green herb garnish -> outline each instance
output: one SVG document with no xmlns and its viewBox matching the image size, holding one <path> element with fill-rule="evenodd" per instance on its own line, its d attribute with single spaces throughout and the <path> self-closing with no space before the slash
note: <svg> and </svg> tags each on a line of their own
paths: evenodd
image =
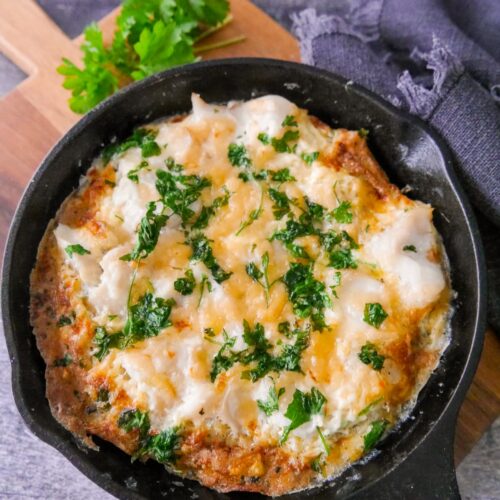
<svg viewBox="0 0 500 500">
<path fill-rule="evenodd" d="M 138 231 L 138 237 L 137 242 L 132 252 L 119 258 L 125 261 L 136 261 L 144 259 L 153 251 L 157 244 L 160 232 L 165 225 L 168 219 L 168 217 L 162 213 L 156 213 L 157 206 L 157 202 L 150 202 L 147 207 L 146 215 L 141 220 Z"/>
<path fill-rule="evenodd" d="M 291 175 L 289 170 L 288 168 L 284 168 L 276 171 L 269 171 L 269 175 L 270 175 L 272 181 L 278 182 L 281 184 L 285 182 L 297 181 L 296 180 L 296 178 Z"/>
<path fill-rule="evenodd" d="M 224 329 L 222 332 L 224 341 L 221 347 L 216 355 L 213 359 L 212 363 L 212 367 L 210 373 L 210 378 L 213 383 L 219 374 L 228 370 L 238 361 L 238 355 L 231 351 L 231 348 L 234 346 L 236 339 L 235 337 L 229 337 Z"/>
<path fill-rule="evenodd" d="M 269 195 L 273 203 L 273 212 L 275 219 L 279 220 L 283 218 L 286 214 L 290 212 L 290 201 L 286 193 L 277 190 L 273 188 L 269 188 Z"/>
<path fill-rule="evenodd" d="M 58 320 L 56 324 L 57 327 L 61 327 L 71 325 L 73 322 L 75 318 L 75 314 L 73 311 L 68 315 L 61 315 Z"/>
<path fill-rule="evenodd" d="M 184 277 L 178 278 L 174 283 L 174 289 L 178 292 L 185 296 L 185 295 L 189 295 L 193 293 L 196 283 L 192 270 L 188 269 L 185 273 Z"/>
<path fill-rule="evenodd" d="M 113 156 L 122 154 L 129 149 L 136 147 L 141 148 L 142 156 L 145 158 L 158 155 L 161 153 L 161 149 L 155 141 L 158 131 L 142 128 L 137 128 L 129 138 L 119 143 L 110 143 L 103 151 L 102 155 L 104 163 L 108 163 Z"/>
<path fill-rule="evenodd" d="M 259 133 L 257 137 L 260 142 L 265 145 L 269 145 L 271 141 L 271 137 L 266 133 L 262 133 Z"/>
<path fill-rule="evenodd" d="M 228 158 L 231 164 L 231 165 L 239 167 L 247 167 L 251 166 L 251 161 L 249 157 L 245 146 L 242 144 L 230 143 L 228 149 Z"/>
<path fill-rule="evenodd" d="M 313 162 L 317 160 L 319 156 L 319 152 L 315 151 L 317 152 L 307 153 L 301 153 L 300 157 L 306 164 L 310 166 Z"/>
<path fill-rule="evenodd" d="M 362 346 L 360 353 L 358 355 L 359 359 L 366 365 L 371 365 L 374 370 L 379 371 L 383 368 L 385 357 L 379 354 L 376 347 L 373 343 L 368 342 Z"/>
<path fill-rule="evenodd" d="M 331 306 L 331 300 L 327 294 L 325 284 L 315 279 L 312 272 L 312 265 L 306 265 L 299 263 L 291 263 L 290 268 L 282 279 L 287 289 L 289 299 L 292 304 L 294 313 L 300 318 L 305 318 L 310 317 L 313 321 L 315 328 L 322 329 L 322 322 L 325 308 Z"/>
<path fill-rule="evenodd" d="M 64 248 L 66 252 L 70 258 L 76 253 L 76 254 L 81 255 L 90 254 L 90 251 L 84 248 L 82 245 L 78 244 L 72 244 L 74 245 L 69 245 Z"/>
<path fill-rule="evenodd" d="M 294 116 L 292 115 L 287 115 L 284 119 L 281 125 L 283 127 L 298 127 L 298 124 Z"/>
<path fill-rule="evenodd" d="M 360 417 L 366 415 L 377 405 L 385 399 L 383 397 L 379 397 L 370 403 L 366 406 L 358 413 L 358 417 Z"/>
<path fill-rule="evenodd" d="M 281 387 L 277 392 L 274 380 L 273 385 L 270 387 L 267 400 L 257 400 L 257 404 L 258 408 L 262 411 L 268 416 L 279 410 L 279 399 L 285 392 L 285 388 Z"/>
<path fill-rule="evenodd" d="M 200 284 L 200 293 L 197 305 L 198 309 L 200 305 L 204 294 L 205 289 L 207 289 L 209 293 L 212 291 L 212 284 L 209 279 L 207 275 L 203 274 L 202 277 Z"/>
<path fill-rule="evenodd" d="M 406 245 L 403 247 L 403 251 L 415 252 L 416 254 L 417 250 L 416 247 L 413 245 Z"/>
<path fill-rule="evenodd" d="M 246 271 L 249 276 L 264 289 L 266 304 L 269 305 L 269 292 L 272 286 L 277 282 L 279 278 L 276 279 L 270 282 L 268 274 L 269 258 L 268 252 L 265 252 L 261 260 L 261 269 L 255 262 L 251 262 L 246 265 Z"/>
<path fill-rule="evenodd" d="M 215 281 L 219 284 L 228 279 L 233 273 L 224 271 L 216 261 L 209 241 L 202 233 L 200 233 L 195 235 L 188 241 L 193 251 L 191 259 L 200 261 L 204 263 L 206 267 L 210 270 Z"/>
<path fill-rule="evenodd" d="M 181 218 L 183 225 L 189 222 L 194 215 L 194 211 L 190 207 L 191 204 L 198 200 L 203 189 L 211 186 L 211 182 L 208 178 L 195 175 L 185 175 L 181 173 L 169 172 L 171 171 L 158 170 L 156 173 L 157 178 L 156 187 L 161 197 L 164 205 Z"/>
<path fill-rule="evenodd" d="M 195 230 L 207 228 L 209 220 L 217 211 L 220 207 L 227 206 L 230 197 L 230 193 L 225 189 L 225 195 L 214 199 L 211 205 L 203 207 L 198 217 L 191 227 Z"/>
<path fill-rule="evenodd" d="M 293 398 L 286 411 L 285 415 L 291 422 L 286 428 L 280 440 L 281 445 L 286 441 L 290 432 L 307 422 L 309 422 L 314 414 L 318 414 L 321 412 L 326 400 L 325 396 L 317 389 L 313 387 L 309 393 L 305 393 L 296 388 Z"/>
<path fill-rule="evenodd" d="M 374 448 L 374 447 L 381 438 L 386 429 L 388 425 L 388 421 L 384 420 L 378 420 L 371 423 L 371 427 L 368 433 L 364 437 L 364 450 L 365 452 L 369 451 Z"/>
<path fill-rule="evenodd" d="M 72 96 L 69 101 L 70 107 L 76 113 L 85 113 L 107 97 L 132 80 L 138 80 L 168 68 L 195 61 L 197 53 L 241 41 L 241 36 L 202 46 L 195 44 L 200 40 L 216 31 L 230 22 L 228 0 L 165 1 L 161 0 L 150 0 L 146 2 L 135 0 L 123 0 L 121 11 L 116 20 L 116 27 L 112 42 L 108 47 L 103 44 L 103 36 L 98 26 L 94 22 L 84 29 L 84 41 L 81 47 L 83 54 L 83 68 L 79 68 L 72 62 L 65 58 L 57 71 L 65 77 L 63 87 L 71 91 Z"/>
<path fill-rule="evenodd" d="M 340 205 L 331 212 L 333 218 L 339 223 L 346 224 L 350 224 L 353 219 L 353 215 L 351 209 L 351 203 L 346 201 L 342 201 Z"/>
<path fill-rule="evenodd" d="M 149 166 L 149 164 L 147 161 L 143 160 L 136 168 L 130 170 L 127 174 L 128 179 L 137 184 L 139 181 L 139 172 L 143 169 Z"/>
<path fill-rule="evenodd" d="M 277 153 L 295 153 L 297 148 L 297 144 L 291 145 L 289 144 L 299 139 L 299 130 L 287 130 L 281 138 L 272 137 L 271 144 Z"/>
<path fill-rule="evenodd" d="M 388 316 L 388 315 L 380 303 L 365 303 L 363 321 L 372 326 L 378 329 Z"/>
<path fill-rule="evenodd" d="M 246 220 L 241 223 L 239 228 L 237 232 L 235 233 L 237 237 L 244 230 L 249 226 L 256 220 L 258 219 L 263 212 L 263 191 L 261 188 L 261 193 L 259 205 L 256 209 L 251 210 Z"/>
</svg>

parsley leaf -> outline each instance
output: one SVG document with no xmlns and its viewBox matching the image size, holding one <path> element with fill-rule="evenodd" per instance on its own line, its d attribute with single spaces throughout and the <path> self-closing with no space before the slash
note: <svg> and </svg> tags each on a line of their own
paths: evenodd
<svg viewBox="0 0 500 500">
<path fill-rule="evenodd" d="M 150 421 L 148 413 L 135 409 L 130 409 L 122 412 L 118 420 L 118 426 L 128 432 L 134 431 L 138 431 L 141 438 L 143 438 L 148 434 L 150 427 Z"/>
<path fill-rule="evenodd" d="M 372 326 L 378 329 L 388 316 L 388 315 L 380 303 L 365 303 L 363 321 Z"/>
<path fill-rule="evenodd" d="M 287 439 L 290 432 L 299 427 L 303 424 L 309 422 L 314 414 L 318 414 L 321 412 L 326 400 L 325 396 L 317 389 L 314 386 L 308 394 L 296 389 L 293 395 L 293 398 L 286 411 L 285 415 L 291 422 L 286 428 L 280 440 L 280 444 L 284 443 Z"/>
<path fill-rule="evenodd" d="M 141 220 L 138 231 L 138 237 L 137 242 L 132 252 L 119 258 L 125 261 L 136 261 L 144 259 L 153 251 L 157 244 L 161 229 L 164 227 L 168 219 L 168 217 L 162 213 L 159 214 L 155 213 L 157 206 L 156 202 L 150 202 L 147 207 L 146 215 Z"/>
<path fill-rule="evenodd" d="M 74 245 L 69 245 L 64 248 L 66 252 L 70 258 L 76 253 L 76 254 L 81 255 L 90 254 L 90 251 L 84 248 L 82 245 L 78 244 L 72 244 Z"/>
<path fill-rule="evenodd" d="M 358 355 L 359 358 L 364 364 L 369 365 L 371 364 L 374 370 L 379 371 L 383 368 L 385 357 L 379 354 L 374 344 L 368 342 L 362 346 L 360 353 Z"/>
<path fill-rule="evenodd" d="M 315 151 L 317 152 L 307 153 L 303 152 L 300 156 L 303 161 L 308 165 L 312 165 L 313 162 L 317 160 L 319 156 L 319 152 Z"/>
<path fill-rule="evenodd" d="M 279 411 L 279 399 L 285 392 L 285 388 L 281 387 L 277 392 L 274 382 L 273 381 L 273 385 L 270 387 L 267 400 L 257 400 L 257 404 L 258 408 L 262 411 L 268 416 L 277 411 Z"/>
<path fill-rule="evenodd" d="M 229 4 L 227 0 L 123 0 L 121 12 L 115 21 L 117 26 L 110 48 L 104 47 L 102 34 L 95 22 L 84 30 L 85 40 L 81 47 L 83 54 L 83 70 L 67 59 L 63 59 L 63 64 L 58 68 L 58 72 L 65 76 L 64 87 L 73 93 L 69 102 L 72 110 L 78 113 L 85 113 L 132 79 L 139 79 L 159 71 L 195 60 L 195 43 L 203 37 L 214 32 L 229 22 Z M 220 46 L 241 41 L 241 36 L 204 47 L 197 47 L 199 52 Z"/>
<path fill-rule="evenodd" d="M 156 188 L 160 195 L 165 206 L 171 209 L 173 213 L 179 216 L 184 224 L 188 223 L 190 219 L 194 216 L 194 212 L 190 207 L 201 195 L 203 189 L 211 186 L 211 182 L 208 178 L 195 175 L 187 175 L 161 170 L 156 171 L 157 178 L 156 183 Z"/>
<path fill-rule="evenodd" d="M 57 327 L 61 327 L 71 325 L 75 318 L 75 314 L 73 310 L 69 315 L 61 315 L 58 320 L 56 324 Z"/>
<path fill-rule="evenodd" d="M 213 358 L 211 371 L 210 372 L 210 376 L 211 382 L 214 382 L 219 374 L 228 370 L 233 366 L 238 359 L 238 355 L 231 351 L 231 348 L 234 346 L 236 339 L 235 337 L 229 337 L 224 329 L 223 332 L 223 337 L 224 341 L 220 349 L 214 358 Z"/>
<path fill-rule="evenodd" d="M 149 166 L 149 164 L 147 161 L 143 160 L 136 168 L 130 170 L 127 174 L 128 179 L 137 184 L 138 184 L 139 180 L 139 179 L 138 175 L 141 170 Z"/>
<path fill-rule="evenodd" d="M 281 125 L 283 127 L 287 127 L 285 126 L 292 127 L 298 127 L 298 124 L 294 116 L 292 115 L 287 115 L 284 119 Z"/>
<path fill-rule="evenodd" d="M 265 145 L 269 145 L 271 142 L 271 137 L 266 133 L 262 133 L 259 133 L 257 137 L 260 142 Z"/>
<path fill-rule="evenodd" d="M 157 135 L 158 131 L 143 128 L 139 128 L 134 131 L 132 135 L 125 140 L 119 143 L 110 143 L 103 151 L 102 156 L 104 163 L 108 163 L 113 156 L 122 154 L 129 149 L 136 147 L 141 148 L 143 158 L 160 155 L 161 150 L 155 139 Z"/>
<path fill-rule="evenodd" d="M 193 293 L 196 283 L 192 270 L 188 269 L 185 273 L 185 276 L 174 281 L 174 289 L 183 295 L 189 295 Z"/>
<path fill-rule="evenodd" d="M 354 258 L 350 249 L 341 249 L 331 252 L 329 258 L 329 265 L 335 269 L 346 269 L 350 268 L 355 269 L 357 268 L 357 264 Z"/>
<path fill-rule="evenodd" d="M 224 206 L 227 206 L 230 197 L 230 193 L 225 189 L 225 195 L 214 199 L 211 205 L 202 207 L 202 209 L 198 217 L 192 226 L 192 229 L 203 229 L 207 227 L 209 222 L 210 217 L 214 216 L 218 209 Z"/>
<path fill-rule="evenodd" d="M 403 251 L 415 252 L 416 254 L 417 250 L 416 247 L 413 245 L 406 245 L 403 247 Z"/>
<path fill-rule="evenodd" d="M 299 263 L 291 263 L 290 268 L 282 279 L 287 289 L 288 295 L 293 308 L 294 313 L 300 318 L 304 318 L 311 317 L 316 328 L 321 329 L 322 325 L 323 312 L 325 308 L 331 306 L 331 300 L 327 294 L 325 284 L 315 279 L 312 272 L 312 264 L 306 265 Z"/>
<path fill-rule="evenodd" d="M 351 203 L 346 201 L 342 201 L 338 207 L 333 210 L 331 214 L 336 221 L 343 224 L 348 224 L 352 222 L 353 216 L 351 209 Z"/>
<path fill-rule="evenodd" d="M 231 164 L 231 165 L 239 167 L 248 167 L 251 165 L 251 161 L 249 157 L 245 146 L 242 144 L 239 145 L 235 143 L 230 143 L 228 149 L 228 158 Z"/>
<path fill-rule="evenodd" d="M 210 270 L 215 281 L 219 284 L 228 279 L 233 273 L 224 271 L 216 261 L 208 239 L 201 233 L 196 235 L 195 235 L 188 241 L 193 251 L 191 259 L 200 261 L 204 263 L 206 267 Z"/>
<path fill-rule="evenodd" d="M 381 402 L 382 402 L 384 398 L 383 397 L 379 397 L 370 403 L 366 406 L 358 413 L 358 417 L 360 417 L 366 415 L 377 405 Z"/>
<path fill-rule="evenodd" d="M 134 458 L 139 458 L 144 456 L 148 456 L 161 463 L 172 463 L 176 461 L 178 457 L 176 453 L 180 444 L 180 436 L 177 428 L 170 428 L 159 433 L 154 435 L 149 435 L 140 449 L 135 453 Z"/>
<path fill-rule="evenodd" d="M 272 137 L 271 144 L 277 153 L 296 153 L 297 143 L 292 146 L 288 143 L 298 140 L 300 134 L 298 130 L 287 130 L 281 138 Z"/>
<path fill-rule="evenodd" d="M 246 220 L 241 223 L 239 228 L 237 232 L 235 233 L 237 237 L 244 229 L 245 229 L 249 226 L 256 220 L 260 217 L 263 212 L 263 191 L 261 188 L 261 193 L 259 205 L 256 209 L 251 210 Z"/>
<path fill-rule="evenodd" d="M 272 181 L 275 181 L 281 183 L 279 184 L 286 182 L 296 181 L 296 178 L 291 175 L 289 169 L 287 168 L 282 168 L 282 169 L 275 171 L 269 171 L 270 176 Z"/>
<path fill-rule="evenodd" d="M 374 448 L 374 447 L 381 438 L 386 429 L 388 425 L 388 421 L 384 420 L 378 420 L 371 423 L 371 427 L 368 433 L 364 437 L 364 452 L 369 451 Z"/>
<path fill-rule="evenodd" d="M 200 285 L 200 293 L 197 305 L 198 309 L 200 305 L 204 294 L 205 288 L 207 289 L 209 293 L 212 291 L 212 284 L 209 279 L 207 275 L 203 274 L 202 277 Z"/>
<path fill-rule="evenodd" d="M 286 214 L 290 212 L 290 201 L 286 193 L 277 190 L 273 188 L 269 188 L 269 195 L 273 202 L 273 213 L 276 219 L 279 220 L 283 218 Z"/>
<path fill-rule="evenodd" d="M 93 341 L 95 348 L 93 355 L 101 362 L 112 348 L 124 349 L 137 342 L 157 335 L 162 329 L 171 325 L 169 318 L 171 313 L 172 307 L 176 302 L 172 299 L 166 300 L 162 298 L 155 297 L 150 293 L 146 293 L 141 297 L 137 303 L 129 308 L 127 321 L 123 330 L 115 333 L 108 333 L 105 327 L 100 326 L 96 327 Z"/>
<path fill-rule="evenodd" d="M 69 103 L 70 109 L 76 113 L 84 114 L 118 89 L 118 79 L 107 66 L 110 60 L 110 52 L 104 47 L 102 34 L 97 24 L 93 23 L 84 29 L 84 41 L 81 47 L 83 54 L 83 69 L 78 68 L 74 63 L 63 57 L 63 64 L 57 68 L 57 72 L 65 77 L 63 87 L 71 92 Z"/>
</svg>

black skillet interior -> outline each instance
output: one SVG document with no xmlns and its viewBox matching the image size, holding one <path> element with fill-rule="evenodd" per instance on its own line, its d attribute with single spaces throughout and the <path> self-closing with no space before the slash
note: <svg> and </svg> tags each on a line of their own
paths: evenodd
<svg viewBox="0 0 500 500">
<path fill-rule="evenodd" d="M 121 498 L 156 498 L 167 496 L 178 499 L 199 498 L 247 498 L 248 494 L 218 494 L 194 482 L 170 476 L 159 464 L 131 464 L 129 457 L 107 443 L 101 443 L 101 453 L 82 449 L 52 417 L 45 396 L 44 365 L 36 348 L 28 318 L 29 275 L 35 261 L 36 251 L 46 226 L 101 148 L 115 136 L 121 140 L 137 125 L 162 117 L 190 111 L 190 95 L 193 90 L 210 102 L 246 99 L 266 94 L 281 94 L 332 126 L 369 130 L 369 143 L 377 158 L 395 184 L 412 188 L 411 195 L 435 206 L 435 223 L 443 238 L 449 256 L 453 289 L 458 293 L 451 325 L 452 338 L 440 365 L 423 391 L 411 416 L 386 438 L 372 458 L 356 464 L 333 482 L 290 497 L 295 498 L 346 498 L 353 495 L 357 498 L 455 498 L 457 493 L 452 457 L 456 413 L 471 380 L 480 355 L 484 327 L 485 289 L 481 246 L 474 218 L 452 171 L 450 157 L 440 141 L 422 122 L 398 111 L 368 92 L 332 74 L 302 65 L 262 59 L 240 59 L 200 63 L 168 71 L 133 85 L 105 102 L 79 122 L 58 144 L 45 160 L 26 190 L 12 225 L 5 256 L 2 290 L 2 307 L 6 335 L 13 368 L 13 388 L 20 413 L 33 432 L 60 451 L 77 467 L 99 485 Z"/>
</svg>

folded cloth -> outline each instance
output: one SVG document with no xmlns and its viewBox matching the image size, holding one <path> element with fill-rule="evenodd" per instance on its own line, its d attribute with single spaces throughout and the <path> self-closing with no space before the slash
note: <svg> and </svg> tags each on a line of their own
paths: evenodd
<svg viewBox="0 0 500 500">
<path fill-rule="evenodd" d="M 303 62 L 330 70 L 366 87 L 397 106 L 419 116 L 440 134 L 453 153 L 458 174 L 477 212 L 486 252 L 489 287 L 489 321 L 500 334 L 500 2 L 496 0 L 361 0 L 327 2 L 315 0 L 291 0 L 279 2 L 268 0 L 253 0 L 285 24 L 291 17 L 293 30 L 300 42 Z"/>
</svg>

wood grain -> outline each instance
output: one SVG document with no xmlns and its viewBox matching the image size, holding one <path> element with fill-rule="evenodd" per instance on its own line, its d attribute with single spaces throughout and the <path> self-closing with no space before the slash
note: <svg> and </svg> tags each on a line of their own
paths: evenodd
<svg viewBox="0 0 500 500">
<path fill-rule="evenodd" d="M 63 56 L 78 61 L 80 57 L 79 44 L 82 39 L 71 40 L 51 21 L 34 1 L 30 0 L 0 1 L 0 50 L 29 75 L 17 88 L 0 101 L 0 169 L 2 180 L 0 187 L 0 250 L 3 250 L 9 224 L 16 205 L 26 184 L 43 157 L 57 140 L 79 117 L 70 111 L 66 104 L 68 93 L 61 87 L 62 79 L 55 71 Z M 484 349 L 478 370 L 460 413 L 457 428 L 455 447 L 456 462 L 460 462 L 500 413 L 500 341 L 492 331 L 488 330 Z M 202 42 L 209 43 L 244 34 L 247 40 L 240 44 L 212 51 L 205 55 L 206 59 L 247 56 L 259 56 L 298 61 L 299 53 L 297 41 L 287 32 L 247 0 L 232 0 L 231 5 L 234 21 L 218 33 Z M 105 40 L 111 40 L 116 11 L 105 17 L 99 24 L 103 30 Z M 26 26 L 37 27 L 28 32 Z"/>
</svg>

